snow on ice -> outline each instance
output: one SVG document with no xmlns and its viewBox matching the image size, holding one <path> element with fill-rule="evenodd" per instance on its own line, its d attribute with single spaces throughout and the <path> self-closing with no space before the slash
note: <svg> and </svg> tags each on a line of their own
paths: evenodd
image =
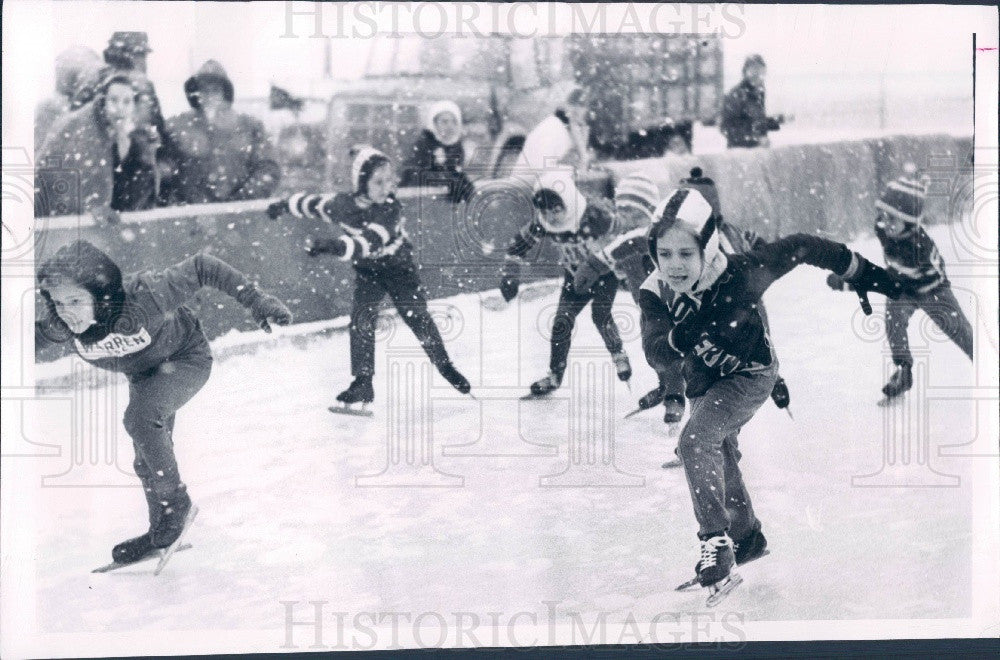
<svg viewBox="0 0 1000 660">
<path fill-rule="evenodd" d="M 703 590 L 677 594 L 672 587 L 691 576 L 697 556 L 696 527 L 683 472 L 659 468 L 675 447 L 657 410 L 621 420 L 656 378 L 643 359 L 636 324 L 624 339 L 635 369 L 631 393 L 618 383 L 614 403 L 614 459 L 621 487 L 557 487 L 543 478 L 569 469 L 566 399 L 519 402 L 529 383 L 545 373 L 548 357 L 547 329 L 537 319 L 550 317 L 556 293 L 495 312 L 482 309 L 478 293 L 447 300 L 460 317 L 445 336 L 456 363 L 480 389 L 511 387 L 509 399 L 465 399 L 441 386 L 431 411 L 434 473 L 419 443 L 407 457 L 436 488 L 378 487 L 364 478 L 385 471 L 394 420 L 387 419 L 387 350 L 380 340 L 374 418 L 331 415 L 326 408 L 350 380 L 347 333 L 281 339 L 216 362 L 209 384 L 177 415 L 175 435 L 180 471 L 202 513 L 187 538 L 195 548 L 175 556 L 159 578 L 139 569 L 94 576 L 89 570 L 109 560 L 111 545 L 145 530 L 146 508 L 137 481 L 135 488 L 40 489 L 37 515 L 37 615 L 40 629 L 53 632 L 282 628 L 285 614 L 279 601 L 327 601 L 338 612 L 462 612 L 547 613 L 546 601 L 557 601 L 557 615 L 572 609 L 590 623 L 603 611 L 613 621 L 648 621 L 659 612 L 692 614 L 705 610 Z M 852 476 L 877 473 L 883 461 L 882 410 L 875 405 L 884 376 L 884 342 L 860 340 L 851 327 L 859 306 L 855 296 L 827 290 L 821 271 L 803 266 L 777 283 L 764 298 L 796 421 L 768 402 L 740 435 L 744 474 L 772 554 L 739 570 L 746 581 L 725 603 L 748 620 L 958 617 L 970 615 L 971 488 L 852 488 Z M 969 461 L 937 457 L 936 447 L 972 439 L 972 403 L 949 401 L 929 408 L 931 458 L 937 471 L 962 477 Z M 944 385 L 970 383 L 974 369 L 954 345 L 934 343 L 929 372 Z M 573 351 L 604 350 L 588 313 L 579 317 Z M 50 422 L 45 442 L 60 444 L 70 421 Z M 119 465 L 131 465 L 131 445 L 118 424 Z M 948 226 L 930 229 L 947 260 L 951 256 Z M 389 340 L 418 352 L 416 340 L 403 328 Z M 868 238 L 855 247 L 880 262 L 877 242 Z M 621 292 L 616 313 L 635 314 L 630 298 Z M 107 466 L 74 467 L 98 480 Z M 972 320 L 972 297 L 955 291 Z M 215 341 L 215 349 L 237 343 L 231 335 Z M 119 380 L 117 402 L 125 402 L 126 385 Z"/>
</svg>

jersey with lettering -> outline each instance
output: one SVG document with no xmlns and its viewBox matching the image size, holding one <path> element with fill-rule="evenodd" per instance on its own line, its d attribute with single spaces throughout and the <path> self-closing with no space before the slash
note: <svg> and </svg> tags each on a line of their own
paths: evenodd
<svg viewBox="0 0 1000 660">
<path fill-rule="evenodd" d="M 642 285 L 639 300 L 644 351 L 651 366 L 662 369 L 678 356 L 683 357 L 687 397 L 702 396 L 715 381 L 743 372 L 750 372 L 771 365 L 775 356 L 760 310 L 760 298 L 772 283 L 798 265 L 806 263 L 838 273 L 848 271 L 854 255 L 842 244 L 805 234 L 795 234 L 768 244 L 763 244 L 747 253 L 728 256 L 726 268 L 711 287 L 697 293 L 677 293 L 661 280 L 658 271 L 654 271 Z"/>
<path fill-rule="evenodd" d="M 609 210 L 594 202 L 588 202 L 584 211 L 576 227 L 566 231 L 555 232 L 546 228 L 537 217 L 522 227 L 507 250 L 507 255 L 520 260 L 545 237 L 549 238 L 559 252 L 559 262 L 570 275 L 574 274 L 578 267 L 593 254 L 601 258 L 602 250 L 615 235 L 616 220 L 614 214 Z"/>
</svg>

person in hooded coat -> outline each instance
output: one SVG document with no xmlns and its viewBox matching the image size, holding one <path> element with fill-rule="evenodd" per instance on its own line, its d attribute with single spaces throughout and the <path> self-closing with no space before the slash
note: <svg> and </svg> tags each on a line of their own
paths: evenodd
<svg viewBox="0 0 1000 660">
<path fill-rule="evenodd" d="M 185 82 L 184 90 L 192 110 L 170 118 L 166 125 L 167 136 L 175 146 L 178 160 L 175 177 L 171 183 L 175 202 L 190 204 L 268 198 L 280 183 L 281 175 L 272 144 L 261 122 L 251 116 L 233 111 L 234 87 L 222 66 L 214 60 L 209 60 Z"/>
<path fill-rule="evenodd" d="M 135 451 L 134 468 L 144 488 L 149 517 L 149 531 L 115 546 L 112 552 L 114 562 L 131 563 L 174 543 L 182 532 L 192 508 L 186 485 L 182 483 L 173 447 L 174 414 L 203 387 L 211 371 L 212 357 L 208 341 L 195 314 L 184 304 L 202 287 L 209 286 L 225 292 L 250 311 L 252 317 L 268 332 L 270 323 L 290 324 L 292 315 L 280 300 L 261 291 L 241 273 L 216 257 L 200 253 L 160 272 L 144 272 L 124 278 L 117 264 L 104 252 L 82 239 L 60 248 L 37 269 L 37 283 L 48 315 L 36 322 L 36 344 L 70 342 L 78 355 L 93 366 L 126 375 L 129 383 L 129 401 L 124 413 L 124 427 L 132 439 Z"/>
<path fill-rule="evenodd" d="M 363 407 L 374 400 L 373 378 L 375 365 L 375 329 L 380 302 L 388 294 L 398 311 L 400 317 L 411 329 L 434 366 L 455 389 L 464 394 L 470 391 L 470 383 L 453 365 L 436 324 L 428 310 L 426 293 L 419 279 L 419 266 L 413 261 L 412 246 L 405 231 L 402 208 L 393 191 L 396 182 L 392 164 L 384 154 L 370 147 L 363 147 L 355 154 L 351 169 L 352 193 L 325 194 L 298 193 L 273 203 L 268 208 L 269 217 L 276 219 L 287 213 L 296 218 L 318 220 L 338 226 L 344 234 L 331 238 L 317 238 L 309 247 L 310 256 L 329 254 L 353 265 L 356 275 L 350 324 L 351 385 L 337 396 L 345 409 L 358 402 Z"/>
<path fill-rule="evenodd" d="M 888 274 L 842 244 L 806 234 L 796 234 L 761 245 L 745 253 L 726 255 L 720 248 L 719 216 L 698 190 L 689 188 L 673 191 L 657 207 L 648 236 L 649 252 L 657 267 L 640 288 L 642 344 L 648 363 L 658 371 L 680 357 L 691 415 L 679 435 L 678 447 L 699 527 L 701 554 L 695 570 L 701 586 L 716 588 L 727 586 L 733 566 L 761 556 L 767 546 L 739 469 L 738 433 L 772 393 L 779 367 L 760 307 L 760 298 L 773 282 L 803 263 L 835 272 L 859 292 L 873 291 L 898 299 L 903 289 Z"/>
<path fill-rule="evenodd" d="M 403 164 L 400 187 L 448 185 L 449 198 L 455 202 L 466 201 L 474 191 L 473 185 L 463 170 L 465 155 L 462 139 L 463 135 L 462 116 L 458 105 L 446 99 L 433 104 L 427 114 L 427 123 Z"/>
<path fill-rule="evenodd" d="M 34 138 L 34 146 L 36 157 L 45 141 L 55 121 L 71 110 L 71 103 L 81 86 L 96 76 L 101 67 L 101 60 L 99 55 L 91 49 L 80 46 L 74 46 L 63 51 L 56 57 L 55 68 L 55 95 L 40 102 L 35 111 Z"/>
<path fill-rule="evenodd" d="M 542 239 L 550 238 L 559 251 L 564 277 L 550 340 L 551 345 L 549 371 L 547 375 L 530 386 L 532 396 L 545 396 L 560 387 L 566 367 L 576 318 L 587 304 L 591 304 L 592 318 L 613 360 L 618 378 L 627 382 L 633 373 L 624 349 L 618 327 L 612 315 L 612 308 L 619 285 L 617 276 L 610 266 L 601 260 L 600 251 L 618 232 L 618 217 L 601 203 L 589 201 L 578 189 L 568 171 L 550 171 L 540 177 L 532 201 L 535 211 L 534 217 L 519 232 L 507 249 L 500 285 L 500 293 L 508 303 L 517 296 L 520 284 L 520 271 L 526 257 Z M 584 283 L 577 285 L 577 274 L 592 260 L 598 260 L 597 272 Z"/>
<path fill-rule="evenodd" d="M 110 211 L 131 211 L 152 208 L 157 202 L 157 153 L 161 145 L 139 120 L 139 109 L 143 101 L 144 78 L 136 72 L 115 72 L 101 85 L 95 98 L 86 105 L 65 115 L 55 123 L 39 153 L 36 169 L 36 216 L 91 213 L 103 218 Z"/>
</svg>

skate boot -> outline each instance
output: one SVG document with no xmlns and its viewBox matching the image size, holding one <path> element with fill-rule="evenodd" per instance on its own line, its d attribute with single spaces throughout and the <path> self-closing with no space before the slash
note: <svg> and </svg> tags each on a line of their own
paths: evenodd
<svg viewBox="0 0 1000 660">
<path fill-rule="evenodd" d="M 620 351 L 611 355 L 614 363 L 618 379 L 624 382 L 628 383 L 632 375 L 632 371 L 629 359 L 627 355 L 624 351 Z"/>
<path fill-rule="evenodd" d="M 149 553 L 156 549 L 152 544 L 151 536 L 149 531 L 139 536 L 122 542 L 114 546 L 112 553 L 112 558 L 114 562 L 124 564 L 136 562 L 144 557 Z"/>
<path fill-rule="evenodd" d="M 455 368 L 453 364 L 449 361 L 439 366 L 438 371 L 456 390 L 463 394 L 467 394 L 471 391 L 471 386 L 468 380 Z"/>
<path fill-rule="evenodd" d="M 192 505 L 191 498 L 187 495 L 185 484 L 180 484 L 174 492 L 160 501 L 161 509 L 158 519 L 150 531 L 151 545 L 155 548 L 166 548 L 175 542 L 183 530 L 186 518 Z"/>
<path fill-rule="evenodd" d="M 647 410 L 656 406 L 664 400 L 663 387 L 657 387 L 650 391 L 639 399 L 638 406 L 639 411 Z"/>
<path fill-rule="evenodd" d="M 357 376 L 348 388 L 344 391 L 337 395 L 336 400 L 346 405 L 360 402 L 363 403 L 371 403 L 374 399 L 374 394 L 371 376 Z"/>
<path fill-rule="evenodd" d="M 664 423 L 672 425 L 680 422 L 683 417 L 685 409 L 685 400 L 683 396 L 678 394 L 670 394 L 663 397 L 664 409 Z"/>
<path fill-rule="evenodd" d="M 903 363 L 899 365 L 887 383 L 882 389 L 883 394 L 889 399 L 897 397 L 908 391 L 913 386 L 911 365 Z"/>
<path fill-rule="evenodd" d="M 708 587 L 728 579 L 732 568 L 735 564 L 733 543 L 728 534 L 724 532 L 710 537 L 701 541 L 701 557 L 696 566 L 696 570 L 701 586 Z"/>
<path fill-rule="evenodd" d="M 534 398 L 546 396 L 550 394 L 561 386 L 562 374 L 550 371 L 548 375 L 537 381 L 530 386 L 530 394 L 527 398 Z"/>
<path fill-rule="evenodd" d="M 787 409 L 790 403 L 790 394 L 785 380 L 779 376 L 774 385 L 771 394 L 771 398 L 778 409 Z"/>
<path fill-rule="evenodd" d="M 733 542 L 734 548 L 734 557 L 736 565 L 741 565 L 759 558 L 767 553 L 767 541 L 761 530 L 759 521 L 752 531 L 743 538 Z"/>
</svg>

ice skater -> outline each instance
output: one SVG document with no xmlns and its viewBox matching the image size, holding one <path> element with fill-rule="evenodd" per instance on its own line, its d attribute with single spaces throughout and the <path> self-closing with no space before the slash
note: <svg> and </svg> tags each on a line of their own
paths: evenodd
<svg viewBox="0 0 1000 660">
<path fill-rule="evenodd" d="M 738 433 L 772 394 L 779 366 L 760 309 L 760 297 L 773 282 L 803 262 L 835 272 L 860 293 L 874 291 L 897 298 L 902 290 L 889 274 L 839 243 L 804 234 L 795 234 L 758 247 L 746 253 L 727 256 L 721 250 L 718 218 L 710 204 L 697 190 L 683 189 L 672 192 L 657 208 L 649 235 L 649 251 L 657 267 L 640 289 L 643 346 L 647 359 L 654 368 L 681 355 L 690 415 L 680 434 L 678 447 L 699 527 L 702 552 L 695 568 L 699 584 L 710 588 L 709 605 L 714 605 L 741 581 L 730 574 L 733 566 L 761 556 L 767 545 L 739 469 Z"/>
<path fill-rule="evenodd" d="M 370 414 L 365 407 L 374 400 L 373 380 L 375 361 L 375 329 L 380 301 L 388 293 L 403 321 L 411 328 L 436 369 L 455 389 L 464 394 L 470 393 L 470 383 L 453 365 L 436 324 L 428 310 L 426 294 L 421 284 L 401 215 L 401 206 L 394 194 L 396 179 L 391 161 L 379 151 L 366 147 L 357 152 L 352 164 L 351 177 L 353 192 L 330 195 L 298 193 L 270 205 L 267 212 L 274 220 L 286 212 L 297 218 L 317 219 L 340 226 L 344 235 L 316 239 L 309 248 L 309 255 L 330 254 L 353 265 L 356 276 L 349 330 L 352 384 L 335 398 L 343 405 L 330 407 L 333 412 Z M 360 412 L 350 407 L 357 403 L 363 404 Z"/>
<path fill-rule="evenodd" d="M 148 507 L 149 531 L 114 546 L 111 557 L 119 564 L 133 563 L 175 543 L 196 512 L 179 473 L 173 447 L 173 431 L 176 412 L 202 388 L 211 372 L 212 354 L 199 320 L 185 304 L 201 287 L 210 286 L 226 293 L 249 310 L 254 320 L 269 332 L 271 323 L 287 326 L 293 315 L 280 300 L 258 289 L 246 276 L 219 259 L 200 253 L 160 272 L 144 272 L 124 279 L 118 266 L 107 254 L 86 241 L 77 241 L 56 251 L 37 271 L 38 286 L 50 314 L 37 323 L 40 341 L 58 342 L 71 341 L 79 357 L 100 368 L 125 374 L 129 382 L 129 401 L 124 414 L 124 427 L 133 441 L 135 453 L 134 468 L 143 486 Z"/>
<path fill-rule="evenodd" d="M 876 203 L 875 232 L 883 248 L 887 271 L 903 287 L 904 295 L 887 303 L 885 315 L 886 334 L 896 370 L 882 389 L 884 396 L 883 405 L 901 396 L 912 387 L 912 356 L 909 349 L 907 331 L 910 318 L 917 309 L 923 310 L 942 331 L 972 360 L 973 356 L 973 330 L 956 299 L 946 274 L 944 262 L 933 240 L 922 227 L 926 193 L 924 183 L 914 177 L 914 171 L 890 183 Z M 826 280 L 833 290 L 844 290 L 849 285 L 836 275 L 830 275 Z"/>
<path fill-rule="evenodd" d="M 528 397 L 544 397 L 561 386 L 569 352 L 576 318 L 587 305 L 591 305 L 592 318 L 613 361 L 618 379 L 627 383 L 633 372 L 628 357 L 624 350 L 618 327 L 612 315 L 612 309 L 618 286 L 618 278 L 608 265 L 601 263 L 596 278 L 578 287 L 574 282 L 577 271 L 591 259 L 599 259 L 597 253 L 615 234 L 616 219 L 613 213 L 596 202 L 591 202 L 578 190 L 568 170 L 544 173 L 540 178 L 532 198 L 534 218 L 523 226 L 507 250 L 500 286 L 501 295 L 508 303 L 518 295 L 520 281 L 520 271 L 526 255 L 544 238 L 550 238 L 559 251 L 564 274 L 550 340 L 550 361 L 548 374 L 532 384 Z"/>
</svg>

